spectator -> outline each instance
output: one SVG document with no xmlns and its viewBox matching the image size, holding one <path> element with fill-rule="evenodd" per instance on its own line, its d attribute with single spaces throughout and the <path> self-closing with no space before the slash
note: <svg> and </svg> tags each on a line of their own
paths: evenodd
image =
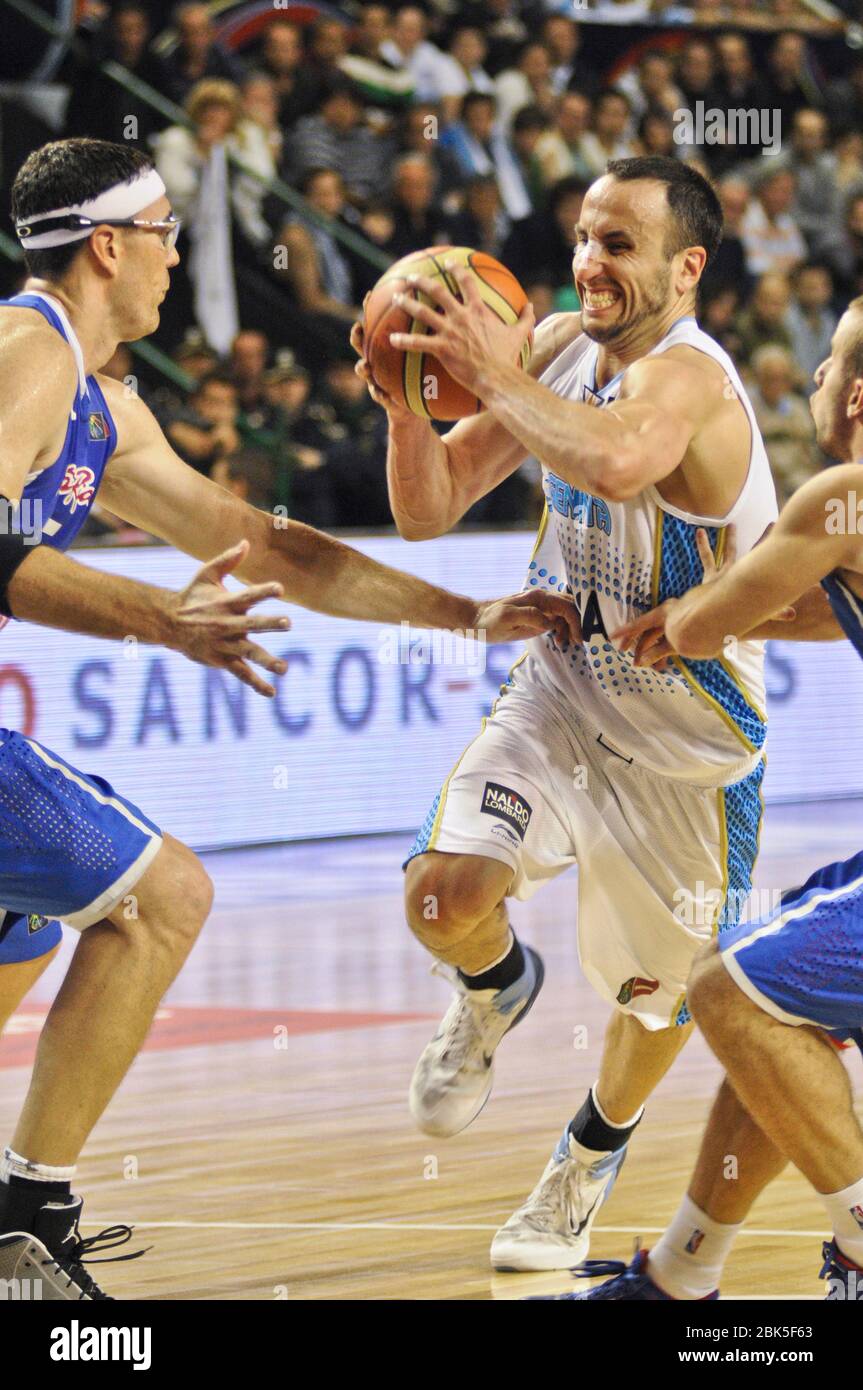
<svg viewBox="0 0 863 1390">
<path fill-rule="evenodd" d="M 699 307 L 698 319 L 700 326 L 726 350 L 735 362 L 741 359 L 741 345 L 737 324 L 741 295 L 739 287 L 732 284 L 721 284 L 714 288 L 703 290 Z"/>
<path fill-rule="evenodd" d="M 229 369 L 237 391 L 238 404 L 242 413 L 249 418 L 261 412 L 267 417 L 271 408 L 264 389 L 264 380 L 269 352 L 269 345 L 265 335 L 259 331 L 245 330 L 238 334 L 231 346 Z"/>
<path fill-rule="evenodd" d="M 846 196 L 851 191 L 863 185 L 863 122 L 860 129 L 846 131 L 841 134 L 832 148 L 836 161 L 836 182 L 840 195 Z"/>
<path fill-rule="evenodd" d="M 388 145 L 364 124 L 362 101 L 354 85 L 348 79 L 340 78 L 330 83 L 319 113 L 301 118 L 288 145 L 288 157 L 292 178 L 299 179 L 311 168 L 330 168 L 340 173 L 351 200 L 360 207 L 384 186 L 389 160 Z"/>
<path fill-rule="evenodd" d="M 770 272 L 788 273 L 806 257 L 806 243 L 790 212 L 796 194 L 796 182 L 794 176 L 788 169 L 769 164 L 758 174 L 755 184 L 755 193 L 741 222 L 741 236 L 746 254 L 747 272 L 754 277 Z"/>
<path fill-rule="evenodd" d="M 375 3 L 363 5 L 353 32 L 352 52 L 373 62 L 385 61 L 381 51 L 382 45 L 390 39 L 392 27 L 390 10 L 386 6 Z"/>
<path fill-rule="evenodd" d="M 809 409 L 801 397 L 794 392 L 794 363 L 790 353 L 783 347 L 772 345 L 762 347 L 755 353 L 752 364 L 756 383 L 750 389 L 750 396 L 759 429 L 763 438 L 776 487 L 779 506 L 783 507 L 795 491 L 819 470 L 814 438 L 814 427 Z"/>
<path fill-rule="evenodd" d="M 841 134 L 863 131 L 863 55 L 858 54 L 853 61 L 848 78 L 844 80 L 831 81 L 827 95 L 827 109 L 832 129 Z"/>
<path fill-rule="evenodd" d="M 795 197 L 790 211 L 807 242 L 810 254 L 817 256 L 839 239 L 841 228 L 840 198 L 836 180 L 836 158 L 827 151 L 828 131 L 827 120 L 821 111 L 802 107 L 795 115 L 792 123 L 790 148 L 779 155 L 782 166 L 790 170 L 795 177 Z"/>
<path fill-rule="evenodd" d="M 392 513 L 389 505 L 385 463 L 386 424 L 369 396 L 364 383 L 354 372 L 355 357 L 342 353 L 327 365 L 317 407 L 321 426 L 329 441 L 326 451 L 327 469 L 331 478 L 335 504 L 334 524 L 339 527 L 388 526 L 392 524 Z"/>
<path fill-rule="evenodd" d="M 523 284 L 539 281 L 549 284 L 555 292 L 573 289 L 572 263 L 576 226 L 588 184 L 572 176 L 561 180 L 549 190 L 547 210 L 532 215 L 514 226 L 503 249 L 502 259 Z"/>
<path fill-rule="evenodd" d="M 777 36 L 769 52 L 766 85 L 766 101 L 767 107 L 780 110 L 783 134 L 790 131 L 794 117 L 798 111 L 805 107 L 821 108 L 824 104 L 823 93 L 807 68 L 806 41 L 801 34 L 787 30 Z"/>
<path fill-rule="evenodd" d="M 569 89 L 576 88 L 592 96 L 598 87 L 595 66 L 587 63 L 580 57 L 581 37 L 577 24 L 565 14 L 556 14 L 546 17 L 541 30 L 541 39 L 549 51 L 551 59 L 551 83 L 557 96 Z"/>
<path fill-rule="evenodd" d="M 380 51 L 383 57 L 396 66 L 408 70 L 414 78 L 416 98 L 422 101 L 440 102 L 445 121 L 457 117 L 461 98 L 466 89 L 465 77 L 456 61 L 426 38 L 427 22 L 423 11 L 413 6 L 405 6 L 397 11 L 393 25 L 392 38 L 382 43 Z"/>
<path fill-rule="evenodd" d="M 434 168 L 428 156 L 416 153 L 403 156 L 396 161 L 392 198 L 394 230 L 387 252 L 396 260 L 412 251 L 436 244 L 452 244 L 449 218 L 436 207 L 434 196 Z"/>
<path fill-rule="evenodd" d="M 180 39 L 175 48 L 162 60 L 166 93 L 179 105 L 184 105 L 193 87 L 204 79 L 222 79 L 239 85 L 244 72 L 241 63 L 216 42 L 208 6 L 198 0 L 189 0 L 176 8 L 173 18 Z"/>
<path fill-rule="evenodd" d="M 494 93 L 494 82 L 483 66 L 488 50 L 488 46 L 480 30 L 470 26 L 461 26 L 455 30 L 449 48 L 449 55 L 457 65 L 464 79 L 464 93 L 471 92 Z"/>
<path fill-rule="evenodd" d="M 792 347 L 791 333 L 786 321 L 791 301 L 791 291 L 788 277 L 775 273 L 762 275 L 756 286 L 751 302 L 738 316 L 737 327 L 740 338 L 740 357 L 743 363 L 749 363 L 758 349 L 767 345 L 778 345 L 790 352 Z"/>
<path fill-rule="evenodd" d="M 187 266 L 196 320 L 208 340 L 219 353 L 226 353 L 239 328 L 231 221 L 232 203 L 241 218 L 248 210 L 249 182 L 227 164 L 228 149 L 236 149 L 236 132 L 241 116 L 240 93 L 232 83 L 208 78 L 193 88 L 186 103 L 193 130 L 174 125 L 161 133 L 154 142 L 154 158 L 175 212 L 185 223 L 184 231 L 192 247 Z M 173 311 L 182 303 L 175 288 Z"/>
<path fill-rule="evenodd" d="M 519 55 L 517 65 L 500 73 L 494 82 L 498 103 L 498 116 L 503 127 L 508 131 L 516 112 L 526 105 L 535 105 L 550 115 L 554 107 L 555 93 L 551 73 L 551 57 L 548 49 L 543 43 L 528 43 Z"/>
<path fill-rule="evenodd" d="M 305 32 L 307 40 L 306 60 L 311 75 L 317 82 L 321 94 L 341 76 L 340 64 L 348 52 L 348 27 L 343 21 L 321 14 Z"/>
<path fill-rule="evenodd" d="M 813 377 L 815 370 L 831 353 L 831 342 L 838 320 L 832 306 L 834 291 L 833 280 L 829 267 L 824 263 L 810 262 L 798 267 L 793 276 L 793 298 L 787 313 L 787 323 L 790 331 L 793 355 L 803 375 L 806 394 L 811 395 L 815 388 Z"/>
<path fill-rule="evenodd" d="M 550 125 L 548 118 L 538 106 L 527 106 L 517 112 L 512 125 L 510 137 L 511 146 L 534 211 L 543 204 L 545 196 L 545 185 L 536 151 L 540 140 Z"/>
<path fill-rule="evenodd" d="M 747 292 L 751 282 L 747 269 L 746 256 L 741 230 L 751 197 L 748 185 L 740 178 L 726 177 L 716 187 L 723 211 L 723 232 L 720 244 L 710 264 L 702 277 L 701 288 L 703 294 L 713 294 L 726 287 L 736 287 L 741 294 Z"/>
<path fill-rule="evenodd" d="M 463 183 L 476 175 L 492 175 L 497 183 L 503 208 L 509 217 L 517 219 L 527 216 L 531 210 L 531 202 L 518 165 L 506 138 L 495 120 L 495 98 L 491 94 L 474 91 L 467 94 L 462 103 L 462 118 L 448 126 L 441 137 L 441 150 L 452 155 Z"/>
<path fill-rule="evenodd" d="M 315 111 L 322 94 L 319 80 L 308 68 L 305 61 L 301 31 L 297 25 L 284 20 L 277 20 L 267 28 L 262 45 L 261 70 L 269 75 L 275 83 L 278 102 L 278 123 L 283 130 L 288 130 L 302 117 Z"/>
<path fill-rule="evenodd" d="M 757 76 L 748 39 L 740 32 L 726 32 L 718 36 L 716 43 L 719 70 L 718 75 L 719 103 L 725 111 L 744 109 L 766 109 L 769 104 L 769 95 L 765 81 Z"/>
<path fill-rule="evenodd" d="M 465 0 L 460 9 L 464 22 L 479 28 L 484 35 L 489 46 L 487 65 L 489 71 L 493 76 L 516 64 L 519 54 L 531 36 L 525 18 L 533 18 L 529 7 L 520 0 Z"/>
<path fill-rule="evenodd" d="M 638 125 L 636 145 L 637 153 L 647 156 L 658 156 L 676 158 L 681 156 L 681 146 L 674 141 L 674 125 L 670 116 L 663 111 L 647 111 L 642 117 Z"/>
<path fill-rule="evenodd" d="M 847 199 L 840 242 L 828 253 L 828 259 L 835 276 L 840 297 L 845 303 L 863 292 L 863 191 L 851 193 Z"/>
<path fill-rule="evenodd" d="M 170 442 L 179 455 L 196 470 L 208 475 L 214 464 L 238 451 L 241 446 L 241 438 L 237 427 L 238 407 L 237 389 L 230 375 L 221 371 L 215 371 L 203 377 L 191 393 L 187 404 L 178 411 L 174 418 L 166 422 L 165 432 Z"/>
<path fill-rule="evenodd" d="M 706 110 L 722 106 L 722 88 L 717 80 L 715 54 L 712 45 L 703 38 L 692 38 L 686 42 L 679 58 L 676 75 L 676 84 L 683 98 L 683 105 L 694 113 L 698 102 L 702 102 Z"/>
<path fill-rule="evenodd" d="M 360 312 L 353 300 L 353 288 L 350 264 L 330 230 L 301 213 L 290 213 L 280 236 L 287 252 L 284 276 L 293 291 L 299 308 L 306 314 L 338 321 L 331 326 L 340 344 L 347 330 L 343 326 L 356 320 Z M 345 205 L 345 186 L 341 174 L 333 167 L 307 170 L 300 187 L 311 209 L 335 221 L 343 213 Z"/>
<path fill-rule="evenodd" d="M 573 175 L 588 182 L 593 178 L 594 166 L 582 148 L 591 117 L 591 101 L 585 94 L 577 91 L 567 91 L 556 99 L 553 123 L 538 139 L 535 149 L 535 157 L 539 168 L 543 186 L 547 187 L 564 177 Z"/>
<path fill-rule="evenodd" d="M 71 57 L 61 73 L 73 90 L 66 114 L 65 132 L 67 136 L 87 136 L 122 143 L 132 143 L 146 148 L 163 121 L 149 104 L 102 73 L 100 64 L 109 59 L 125 68 L 134 77 L 160 92 L 166 85 L 166 73 L 160 60 L 149 51 L 150 23 L 145 6 L 133 2 L 122 4 L 112 12 L 106 26 L 85 40 L 83 28 L 78 35 L 87 48 L 87 57 Z"/>
<path fill-rule="evenodd" d="M 274 459 L 265 451 L 251 447 L 242 447 L 236 453 L 218 458 L 212 465 L 210 475 L 215 482 L 253 507 L 266 511 L 272 511 L 275 505 L 277 493 Z"/>
<path fill-rule="evenodd" d="M 498 183 L 494 176 L 489 174 L 477 174 L 470 179 L 466 187 L 463 211 L 451 219 L 450 228 L 453 244 L 467 246 L 483 251 L 499 259 L 501 255 L 503 244 L 510 227 L 510 221 L 502 205 Z"/>
<path fill-rule="evenodd" d="M 631 157 L 636 151 L 626 137 L 630 114 L 628 99 L 620 91 L 606 90 L 597 98 L 593 115 L 593 129 L 585 134 L 581 143 L 581 149 L 588 166 L 592 169 L 594 178 L 604 174 L 608 160 Z"/>
<path fill-rule="evenodd" d="M 637 124 L 649 112 L 663 112 L 670 116 L 684 104 L 683 94 L 673 81 L 673 68 L 670 58 L 662 52 L 648 51 L 641 59 L 637 67 L 629 69 L 615 85 L 626 97 L 630 104 L 631 120 Z"/>
<path fill-rule="evenodd" d="M 435 197 L 445 208 L 455 210 L 458 202 L 457 192 L 462 187 L 464 176 L 453 151 L 446 148 L 441 138 L 442 113 L 439 104 L 424 102 L 410 106 L 399 122 L 399 154 L 416 153 L 423 155 L 431 161 L 435 177 Z"/>
</svg>

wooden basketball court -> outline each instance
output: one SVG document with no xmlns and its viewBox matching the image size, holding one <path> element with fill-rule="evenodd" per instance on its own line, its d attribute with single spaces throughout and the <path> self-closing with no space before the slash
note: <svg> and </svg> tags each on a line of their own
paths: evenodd
<svg viewBox="0 0 863 1390">
<path fill-rule="evenodd" d="M 554 1143 L 595 1077 L 607 1010 L 580 976 L 574 942 L 575 877 L 566 875 L 512 913 L 518 930 L 545 955 L 547 983 L 529 1019 L 501 1046 L 493 1098 L 470 1130 L 446 1142 L 416 1132 L 405 1104 L 410 1071 L 448 1001 L 448 984 L 429 974 L 429 960 L 402 925 L 400 860 L 410 837 L 387 837 L 230 852 L 206 857 L 218 891 L 211 921 L 158 1018 L 149 1042 L 86 1149 L 75 1188 L 85 1196 L 85 1235 L 119 1221 L 136 1225 L 136 1244 L 154 1247 L 141 1261 L 107 1266 L 98 1274 L 107 1290 L 120 1299 L 511 1299 L 573 1287 L 570 1275 L 495 1275 L 487 1262 L 491 1236 L 535 1183 Z M 591 1255 L 629 1259 L 637 1236 L 649 1246 L 674 1211 L 685 1186 L 719 1072 L 702 1041 L 695 1037 L 650 1103 L 612 1197 L 599 1218 Z M 732 1256 L 722 1294 L 733 1297 L 823 1298 L 817 1275 L 826 1225 L 821 1207 L 801 1177 L 789 1172 L 761 1198 Z M 764 888 L 791 886 L 821 863 L 859 849 L 859 801 L 769 809 L 756 880 Z M 69 931 L 62 952 L 0 1042 L 0 1133 L 9 1134 L 24 1091 L 40 1022 L 75 940 Z M 860 1058 L 848 1062 L 859 1083 Z"/>
</svg>

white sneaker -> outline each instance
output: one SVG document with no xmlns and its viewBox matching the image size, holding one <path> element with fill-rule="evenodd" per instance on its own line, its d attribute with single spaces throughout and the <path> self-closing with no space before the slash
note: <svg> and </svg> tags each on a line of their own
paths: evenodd
<svg viewBox="0 0 863 1390">
<path fill-rule="evenodd" d="M 437 1032 L 420 1057 L 412 1078 L 409 1095 L 410 1110 L 419 1128 L 425 1133 L 440 1137 L 452 1136 L 467 1127 L 481 1111 L 490 1094 L 493 1080 L 493 1055 L 504 1035 L 524 1017 L 532 1005 L 543 983 L 544 969 L 540 955 L 528 947 L 523 947 L 527 968 L 520 979 L 504 990 L 468 990 L 457 973 L 453 972 L 456 993 Z"/>
<path fill-rule="evenodd" d="M 591 1229 L 599 1209 L 610 1193 L 626 1155 L 626 1145 L 615 1151 L 601 1154 L 585 1149 L 573 1139 L 567 1128 L 536 1186 L 526 1201 L 495 1235 L 491 1247 L 491 1264 L 498 1271 L 546 1271 L 572 1268 L 582 1263 L 588 1254 Z"/>
</svg>

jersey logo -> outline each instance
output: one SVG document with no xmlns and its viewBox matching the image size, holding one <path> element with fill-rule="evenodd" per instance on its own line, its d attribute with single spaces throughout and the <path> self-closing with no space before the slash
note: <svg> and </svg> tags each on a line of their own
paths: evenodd
<svg viewBox="0 0 863 1390">
<path fill-rule="evenodd" d="M 621 986 L 617 998 L 617 1002 L 622 1005 L 627 1005 L 636 997 L 653 993 L 659 988 L 659 981 L 640 977 L 632 977 Z"/>
<path fill-rule="evenodd" d="M 607 503 L 602 499 L 582 491 L 550 472 L 544 477 L 543 486 L 549 508 L 565 517 L 569 517 L 577 524 L 589 527 L 596 527 L 607 535 L 611 534 L 611 514 Z"/>
<path fill-rule="evenodd" d="M 94 412 L 89 414 L 88 421 L 88 432 L 90 441 L 103 441 L 108 439 L 109 435 L 108 426 L 104 414 L 100 412 Z"/>
<path fill-rule="evenodd" d="M 95 475 L 92 469 L 70 464 L 67 469 L 59 490 L 59 496 L 64 504 L 74 513 L 79 505 L 88 505 L 92 500 L 95 490 Z"/>
</svg>

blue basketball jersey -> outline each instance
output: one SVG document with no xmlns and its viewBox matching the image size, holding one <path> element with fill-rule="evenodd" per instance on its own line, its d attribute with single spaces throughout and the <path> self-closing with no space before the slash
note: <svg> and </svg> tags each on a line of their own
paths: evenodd
<svg viewBox="0 0 863 1390">
<path fill-rule="evenodd" d="M 838 572 L 835 571 L 821 582 L 826 593 L 835 617 L 848 638 L 859 654 L 863 658 L 863 600 L 853 593 L 850 589 L 840 578 Z"/>
<path fill-rule="evenodd" d="M 37 310 L 69 343 L 75 357 L 78 373 L 78 387 L 71 407 L 65 440 L 58 458 L 47 467 L 29 475 L 21 497 L 39 510 L 42 542 L 60 550 L 66 550 L 80 530 L 92 506 L 106 466 L 116 446 L 116 429 L 104 397 L 95 377 L 85 375 L 81 349 L 64 309 L 53 297 L 39 293 L 22 293 L 9 300 L 0 301 L 0 306 Z"/>
</svg>

